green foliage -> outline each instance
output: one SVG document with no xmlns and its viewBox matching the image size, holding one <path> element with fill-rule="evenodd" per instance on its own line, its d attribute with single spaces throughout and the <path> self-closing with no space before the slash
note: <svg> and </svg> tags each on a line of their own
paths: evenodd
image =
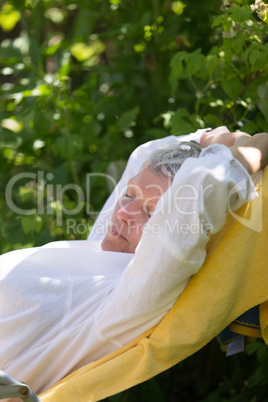
<svg viewBox="0 0 268 402">
<path fill-rule="evenodd" d="M 216 45 L 212 46 L 208 53 L 204 55 L 200 48 L 191 52 L 179 51 L 172 58 L 170 62 L 171 71 L 170 80 L 174 98 L 183 101 L 186 91 L 192 93 L 190 107 L 199 117 L 205 126 L 219 122 L 225 124 L 232 130 L 242 127 L 246 131 L 253 133 L 259 131 L 267 131 L 268 127 L 267 113 L 262 107 L 263 105 L 260 98 L 260 92 L 263 88 L 264 103 L 266 106 L 267 98 L 266 86 L 267 78 L 268 48 L 267 39 L 267 24 L 258 20 L 248 4 L 244 5 L 226 6 L 225 12 L 214 18 L 213 24 L 215 37 L 221 38 Z"/>
<path fill-rule="evenodd" d="M 189 98 L 182 102 L 174 98 L 169 83 L 170 70 L 169 62 L 176 52 L 201 47 L 188 56 L 189 73 L 192 77 L 200 72 L 199 63 L 206 59 L 202 53 L 199 34 L 209 39 L 202 42 L 203 49 L 211 47 L 209 37 L 212 31 L 210 19 L 219 12 L 220 2 L 211 5 L 208 0 L 203 4 L 207 7 L 202 19 L 206 22 L 194 36 L 192 27 L 199 19 L 200 8 L 181 2 L 154 1 L 151 5 L 135 4 L 129 0 L 124 2 L 99 0 L 71 2 L 67 1 L 31 0 L 26 1 L 12 0 L 4 2 L 0 10 L 0 71 L 3 84 L 0 93 L 0 108 L 1 127 L 0 140 L 1 230 L 0 251 L 4 252 L 21 246 L 39 245 L 52 240 L 80 238 L 86 238 L 96 216 L 112 188 L 110 181 L 96 175 L 115 171 L 109 166 L 117 166 L 116 179 L 133 149 L 141 143 L 173 133 L 181 134 L 205 125 L 199 114 L 193 116 L 189 107 Z M 86 176 L 90 174 L 96 174 L 89 182 Z M 169 121 L 164 116 L 173 116 Z"/>
<path fill-rule="evenodd" d="M 141 143 L 170 134 L 182 135 L 200 128 L 227 125 L 230 130 L 242 129 L 250 133 L 268 130 L 268 48 L 267 5 L 252 5 L 249 0 L 164 1 L 140 2 L 132 0 L 76 0 L 6 0 L 0 4 L 0 72 L 2 85 L 0 91 L 0 211 L 0 253 L 18 248 L 41 245 L 53 240 L 86 238 L 99 211 L 113 187 L 113 182 L 100 174 L 106 173 L 118 180 L 130 153 Z M 255 371 L 247 364 L 239 364 L 241 382 L 233 375 L 223 374 L 226 367 L 222 360 L 222 371 L 211 381 L 201 375 L 201 366 L 209 363 L 210 359 L 193 360 L 197 370 L 189 374 L 184 363 L 175 368 L 181 393 L 189 401 L 189 389 L 196 383 L 193 400 L 257 401 L 267 377 L 267 351 L 265 345 L 258 346 L 258 360 L 253 360 L 259 369 Z M 159 382 L 155 380 L 144 385 L 136 400 L 151 400 L 168 400 L 166 392 L 159 390 Z M 220 366 L 214 360 L 206 370 L 212 375 L 211 367 Z"/>
</svg>

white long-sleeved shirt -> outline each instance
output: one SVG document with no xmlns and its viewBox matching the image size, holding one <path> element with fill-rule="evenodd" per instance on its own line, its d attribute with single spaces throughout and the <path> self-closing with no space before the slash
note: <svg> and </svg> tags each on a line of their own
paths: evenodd
<svg viewBox="0 0 268 402">
<path fill-rule="evenodd" d="M 0 256 L 0 367 L 8 373 L 29 384 L 36 393 L 42 391 L 55 383 L 69 372 L 85 363 L 98 359 L 132 340 L 158 323 L 172 306 L 187 284 L 192 275 L 196 273 L 204 262 L 209 234 L 216 232 L 224 225 L 226 212 L 229 206 L 233 211 L 256 195 L 254 186 L 247 172 L 226 147 L 221 145 L 214 145 L 202 151 L 200 158 L 190 158 L 185 161 L 176 176 L 171 187 L 162 197 L 144 232 L 135 254 L 99 251 L 91 241 L 55 242 L 42 247 L 11 252 Z M 234 186 L 238 191 L 234 197 Z"/>
</svg>

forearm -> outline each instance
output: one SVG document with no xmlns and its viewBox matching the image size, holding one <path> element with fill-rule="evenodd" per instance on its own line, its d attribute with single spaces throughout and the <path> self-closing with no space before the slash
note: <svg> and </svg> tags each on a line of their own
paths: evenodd
<svg viewBox="0 0 268 402">
<path fill-rule="evenodd" d="M 206 255 L 206 245 L 209 239 L 209 234 L 217 232 L 224 225 L 226 213 L 229 205 L 233 211 L 250 199 L 254 187 L 249 176 L 239 163 L 233 163 L 232 154 L 227 148 L 218 146 L 222 149 L 214 155 L 212 149 L 204 150 L 205 155 L 198 158 L 190 158 L 184 162 L 180 170 L 177 174 L 170 189 L 163 195 L 154 214 L 144 232 L 135 255 L 110 295 L 109 299 L 101 313 L 96 313 L 96 325 L 101 335 L 105 338 L 113 338 L 122 343 L 129 341 L 129 331 L 138 335 L 138 331 L 144 332 L 153 326 L 172 305 L 185 288 L 191 276 L 197 272 L 204 262 Z M 238 183 L 244 180 L 246 184 L 242 190 L 237 189 L 238 197 L 229 197 Z M 112 322 L 108 319 L 113 316 L 117 319 Z"/>
<path fill-rule="evenodd" d="M 251 174 L 255 173 L 263 168 L 267 165 L 268 161 L 268 133 L 258 133 L 240 144 L 229 147 L 233 155 L 247 170 Z"/>
<path fill-rule="evenodd" d="M 213 130 L 211 133 L 205 134 L 201 137 L 200 141 L 200 145 L 204 148 L 214 144 L 221 144 L 225 145 L 229 147 L 242 143 L 252 137 L 250 135 L 244 132 L 238 131 L 240 132 L 233 132 L 219 133 L 221 134 L 215 133 L 214 135 Z"/>
</svg>

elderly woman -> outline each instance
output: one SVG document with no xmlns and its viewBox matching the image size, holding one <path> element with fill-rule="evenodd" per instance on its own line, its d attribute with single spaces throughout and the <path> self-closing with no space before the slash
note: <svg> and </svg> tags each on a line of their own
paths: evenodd
<svg viewBox="0 0 268 402">
<path fill-rule="evenodd" d="M 117 349 L 158 323 L 172 306 L 187 284 L 192 275 L 198 271 L 206 258 L 206 247 L 210 233 L 215 233 L 224 225 L 226 212 L 230 208 L 234 210 L 257 195 L 250 175 L 265 166 L 268 160 L 268 134 L 259 134 L 249 138 L 243 134 L 239 136 L 241 143 L 228 148 L 215 142 L 233 144 L 237 141 L 237 134 L 228 134 L 228 138 L 220 135 L 213 137 L 203 131 L 184 139 L 199 140 L 202 146 L 212 145 L 203 149 L 196 143 L 181 142 L 180 138 L 171 138 L 154 142 L 152 146 L 147 144 L 134 153 L 120 184 L 129 183 L 111 213 L 114 195 L 108 200 L 88 241 L 57 242 L 41 247 L 10 252 L 0 257 L 0 339 L 2 347 L 0 353 L 1 368 L 19 379 L 28 383 L 36 393 L 49 387 L 72 371 Z M 158 148 L 171 143 L 173 147 L 155 152 L 144 161 L 151 148 Z"/>
</svg>

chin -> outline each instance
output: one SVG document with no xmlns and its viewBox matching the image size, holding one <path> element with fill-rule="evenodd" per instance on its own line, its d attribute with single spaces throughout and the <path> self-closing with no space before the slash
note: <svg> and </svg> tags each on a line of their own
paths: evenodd
<svg viewBox="0 0 268 402">
<path fill-rule="evenodd" d="M 104 251 L 121 252 L 129 252 L 129 251 L 125 249 L 122 245 L 118 244 L 115 244 L 117 243 L 106 238 L 105 237 L 101 244 L 101 249 Z"/>
</svg>

